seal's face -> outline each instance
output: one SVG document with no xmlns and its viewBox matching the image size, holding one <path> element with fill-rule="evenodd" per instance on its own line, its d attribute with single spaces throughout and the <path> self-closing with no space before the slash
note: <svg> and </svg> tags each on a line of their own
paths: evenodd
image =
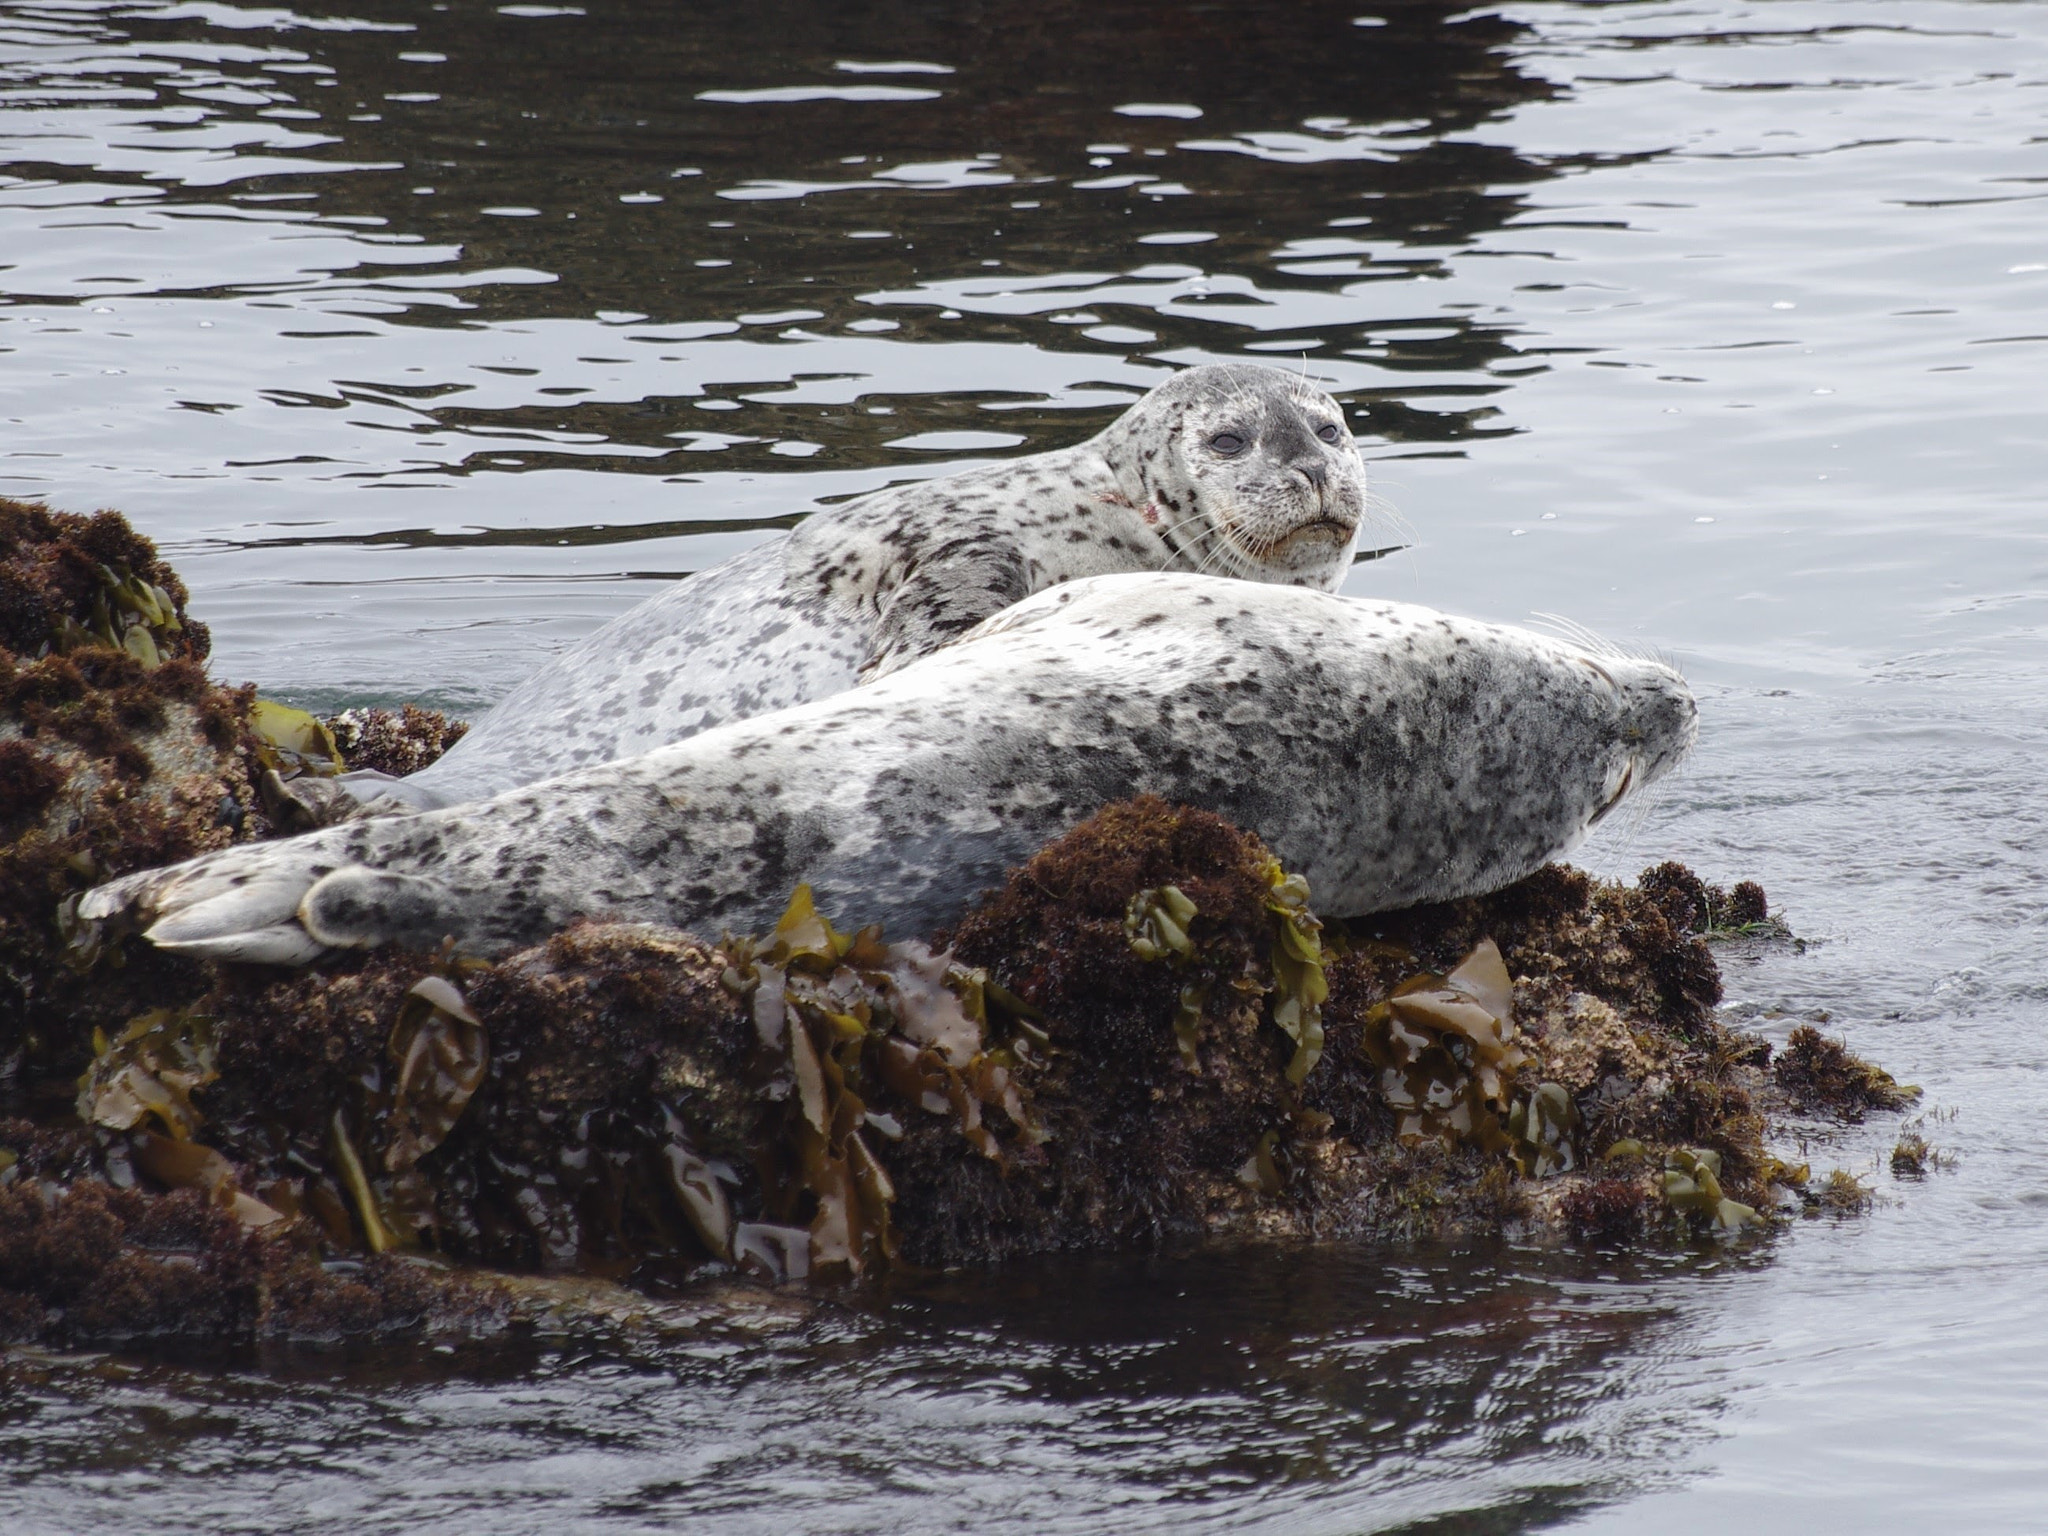
<svg viewBox="0 0 2048 1536">
<path fill-rule="evenodd" d="M 1209 365 L 1187 370 L 1153 393 L 1171 428 L 1163 449 L 1144 465 L 1149 517 L 1177 543 L 1184 562 L 1207 573 L 1334 590 L 1347 572 L 1366 508 L 1364 465 L 1336 400 L 1286 373 L 1250 365 Z"/>
<path fill-rule="evenodd" d="M 1587 823 L 1595 826 L 1632 791 L 1641 791 L 1678 765 L 1690 751 L 1697 738 L 1697 707 L 1689 689 L 1677 670 L 1656 661 L 1608 655 L 1578 657 L 1611 688 L 1618 708 L 1615 743 L 1609 757 L 1605 799 Z"/>
</svg>

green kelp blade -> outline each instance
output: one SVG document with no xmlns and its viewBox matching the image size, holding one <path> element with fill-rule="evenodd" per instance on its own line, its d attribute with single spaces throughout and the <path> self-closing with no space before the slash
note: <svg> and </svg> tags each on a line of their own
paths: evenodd
<svg viewBox="0 0 2048 1536">
<path fill-rule="evenodd" d="M 208 1015 L 166 1008 L 151 1010 L 133 1018 L 112 1042 L 95 1031 L 95 1059 L 79 1082 L 77 1112 L 84 1122 L 116 1130 L 133 1130 L 152 1115 L 172 1139 L 189 1139 L 204 1120 L 191 1095 L 217 1079 L 213 1019 Z"/>
<path fill-rule="evenodd" d="M 801 1016 L 793 1013 L 789 1023 L 789 1058 L 796 1082 L 803 1115 L 814 1131 L 822 1135 L 830 1124 L 824 1070 L 807 1024 Z"/>
<path fill-rule="evenodd" d="M 1177 886 L 1166 885 L 1138 891 L 1127 904 L 1123 927 L 1133 949 L 1142 959 L 1149 961 L 1175 955 L 1185 958 L 1193 954 L 1194 946 L 1187 930 L 1197 914 L 1196 905 Z"/>
<path fill-rule="evenodd" d="M 734 1262 L 742 1268 L 754 1270 L 773 1282 L 804 1280 L 809 1274 L 810 1239 L 804 1228 L 775 1224 L 742 1222 L 735 1226 L 732 1243 Z"/>
<path fill-rule="evenodd" d="M 1491 937 L 1481 941 L 1460 965 L 1445 978 L 1446 987 L 1462 994 L 1504 1023 L 1511 1019 L 1513 1000 L 1513 983 L 1500 950 Z"/>
<path fill-rule="evenodd" d="M 662 1148 L 662 1161 L 670 1183 L 691 1227 L 716 1258 L 729 1261 L 732 1257 L 733 1216 L 729 1200 L 713 1166 L 686 1145 L 677 1135 Z"/>
<path fill-rule="evenodd" d="M 249 720 L 252 731 L 276 759 L 263 765 L 281 771 L 287 768 L 324 775 L 340 773 L 345 766 L 330 732 L 323 722 L 308 712 L 272 700 L 257 698 L 251 705 Z"/>
<path fill-rule="evenodd" d="M 784 967 L 798 960 L 808 962 L 810 968 L 831 969 L 853 947 L 852 937 L 839 934 L 817 910 L 811 885 L 805 883 L 797 886 L 785 911 L 772 934 L 767 954 Z"/>
<path fill-rule="evenodd" d="M 242 1191 L 226 1158 L 216 1150 L 190 1141 L 164 1137 L 140 1130 L 131 1139 L 130 1148 L 136 1167 L 169 1188 L 191 1188 L 205 1195 L 209 1202 L 227 1209 L 244 1227 L 254 1229 L 269 1226 L 288 1219 L 283 1211 Z"/>
<path fill-rule="evenodd" d="M 1566 1088 L 1554 1082 L 1543 1082 L 1512 1108 L 1506 1125 L 1511 1154 L 1519 1170 L 1527 1177 L 1544 1178 L 1574 1169 L 1579 1161 L 1575 1138 L 1579 1122 L 1578 1112 Z"/>
<path fill-rule="evenodd" d="M 1192 1071 L 1200 1071 L 1198 1048 L 1200 1030 L 1208 999 L 1208 985 L 1195 981 L 1183 987 L 1179 995 L 1172 1026 L 1183 1065 Z"/>
<path fill-rule="evenodd" d="M 943 1073 L 934 1069 L 932 1063 L 943 1061 L 933 1053 L 924 1051 L 907 1040 L 889 1039 L 882 1042 L 878 1055 L 878 1067 L 885 1084 L 902 1099 L 920 1105 L 927 1113 L 944 1114 L 949 1106 Z"/>
<path fill-rule="evenodd" d="M 401 1004 L 388 1043 L 388 1054 L 396 1069 L 390 1116 L 392 1136 L 384 1157 L 387 1171 L 398 1172 L 411 1167 L 446 1139 L 486 1075 L 489 1057 L 487 1032 L 454 985 L 440 976 L 428 976 L 415 983 Z"/>
<path fill-rule="evenodd" d="M 1725 1196 L 1719 1181 L 1722 1160 L 1719 1151 L 1702 1148 L 1680 1148 L 1667 1153 L 1659 1187 L 1665 1200 L 1673 1209 L 1708 1216 L 1719 1229 L 1731 1231 L 1747 1225 L 1763 1225 L 1764 1219 L 1754 1208 Z"/>
<path fill-rule="evenodd" d="M 1433 1136 L 1455 1145 L 1468 1139 L 1488 1151 L 1511 1149 L 1515 1140 L 1503 1121 L 1512 1111 L 1507 1101 L 1513 1075 L 1532 1059 L 1516 1041 L 1512 1017 L 1512 982 L 1496 944 L 1483 940 L 1448 977 L 1425 973 L 1401 982 L 1384 1002 L 1374 1005 L 1366 1014 L 1364 1043 L 1369 1058 L 1381 1068 L 1381 1085 L 1390 1106 L 1402 1112 L 1400 1138 L 1407 1143 Z"/>
<path fill-rule="evenodd" d="M 1320 922 L 1309 909 L 1310 887 L 1304 876 L 1285 873 L 1277 860 L 1269 861 L 1264 872 L 1269 888 L 1266 906 L 1272 919 L 1274 934 L 1270 955 L 1274 995 L 1273 1020 L 1297 1046 L 1284 1076 L 1291 1086 L 1300 1087 L 1319 1060 L 1325 1041 L 1320 1012 L 1328 996 Z"/>
<path fill-rule="evenodd" d="M 1270 1129 L 1263 1133 L 1247 1160 L 1235 1173 L 1240 1183 L 1267 1196 L 1279 1195 L 1284 1186 L 1284 1180 L 1272 1152 L 1279 1139 L 1279 1130 Z"/>
<path fill-rule="evenodd" d="M 330 1149 L 343 1184 L 354 1202 L 368 1244 L 374 1254 L 388 1252 L 402 1246 L 402 1238 L 385 1222 L 379 1203 L 347 1130 L 341 1110 L 336 1109 L 330 1123 Z"/>
<path fill-rule="evenodd" d="M 148 670 L 155 670 L 161 666 L 163 658 L 148 628 L 141 625 L 133 625 L 126 630 L 122 638 L 122 648 Z"/>
<path fill-rule="evenodd" d="M 984 1048 L 984 1027 L 979 1018 L 968 1010 L 956 986 L 979 990 L 970 977 L 957 980 L 951 954 L 936 954 L 922 943 L 909 941 L 889 945 L 883 983 L 900 1033 L 915 1044 L 935 1049 L 952 1067 L 965 1068 Z"/>
<path fill-rule="evenodd" d="M 1470 1049 L 1486 1097 L 1498 1104 L 1502 1097 L 1504 1077 L 1510 1076 L 1529 1061 L 1528 1053 L 1515 1043 L 1516 1030 L 1512 1020 L 1512 982 L 1497 946 L 1487 938 L 1446 978 L 1418 977 L 1402 983 L 1388 1000 L 1389 1009 L 1413 1026 L 1446 1037 L 1460 1037 Z"/>
</svg>

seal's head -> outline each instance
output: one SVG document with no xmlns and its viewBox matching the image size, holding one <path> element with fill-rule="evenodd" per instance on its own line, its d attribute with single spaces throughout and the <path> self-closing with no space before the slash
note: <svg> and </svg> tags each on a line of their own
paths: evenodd
<svg viewBox="0 0 2048 1536">
<path fill-rule="evenodd" d="M 1625 798 L 1644 789 L 1678 765 L 1690 751 L 1697 737 L 1697 711 L 1694 698 L 1680 672 L 1659 661 L 1610 653 L 1580 654 L 1577 659 L 1594 672 L 1612 692 L 1615 710 L 1613 735 L 1608 750 L 1604 799 L 1588 821 L 1588 828 L 1599 823 Z"/>
<path fill-rule="evenodd" d="M 1099 446 L 1117 475 L 1122 495 L 1140 509 L 1182 569 L 1335 591 L 1351 564 L 1353 548 L 1366 511 L 1366 474 L 1338 402 L 1300 377 L 1249 363 L 1190 367 L 1154 389 L 1103 434 Z"/>
</svg>

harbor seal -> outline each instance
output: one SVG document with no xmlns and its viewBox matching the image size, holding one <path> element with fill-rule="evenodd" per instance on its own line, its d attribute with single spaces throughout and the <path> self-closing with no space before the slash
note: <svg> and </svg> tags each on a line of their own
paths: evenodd
<svg viewBox="0 0 2048 1536">
<path fill-rule="evenodd" d="M 1102 432 L 1077 446 L 883 491 L 813 514 L 795 529 L 671 587 L 588 636 L 522 682 L 437 763 L 402 780 L 358 773 L 340 781 L 358 800 L 392 810 L 447 806 L 685 739 L 723 724 L 827 696 L 895 670 L 1031 594 L 1073 579 L 1112 572 L 1178 569 L 1334 590 L 1349 568 L 1366 507 L 1364 466 L 1337 402 L 1303 379 L 1262 366 L 1227 364 L 1189 367 L 1149 392 Z"/>
<path fill-rule="evenodd" d="M 1560 639 L 1402 605 L 1188 574 L 1126 574 L 1069 582 L 1006 610 L 957 643 L 858 690 L 705 732 L 685 742 L 448 810 L 353 821 L 124 878 L 86 894 L 79 915 L 140 923 L 162 948 L 225 960 L 303 964 L 333 949 L 442 943 L 487 956 L 536 942 L 577 918 L 654 921 L 702 931 L 767 932 L 796 883 L 809 882 L 821 909 L 848 925 L 879 920 L 892 933 L 926 933 L 955 921 L 1006 872 L 1106 803 L 1143 792 L 1212 811 L 1259 835 L 1291 871 L 1307 876 L 1318 912 L 1342 917 L 1493 890 L 1569 850 L 1626 795 L 1653 782 L 1691 747 L 1695 705 L 1679 673 L 1656 662 L 1596 653 Z"/>
</svg>

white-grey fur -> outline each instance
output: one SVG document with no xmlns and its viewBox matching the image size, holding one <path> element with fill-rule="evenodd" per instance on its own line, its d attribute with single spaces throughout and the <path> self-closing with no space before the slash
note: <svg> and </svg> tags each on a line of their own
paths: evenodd
<svg viewBox="0 0 2048 1536">
<path fill-rule="evenodd" d="M 670 588 L 595 632 L 526 679 L 436 764 L 401 781 L 370 773 L 346 776 L 346 789 L 378 810 L 452 805 L 675 742 L 719 725 L 832 695 L 931 652 L 1012 603 L 1068 580 L 1122 571 L 1192 570 L 1334 591 L 1348 570 L 1366 509 L 1365 468 L 1337 402 L 1302 378 L 1252 364 L 1187 368 L 1152 390 L 1097 436 L 1074 447 L 880 492 L 812 515 L 795 529 Z M 1232 454 L 1214 446 L 1226 432 L 1243 444 Z"/>
<path fill-rule="evenodd" d="M 494 955 L 538 940 L 579 917 L 658 921 L 709 933 L 766 931 L 798 881 L 809 881 L 828 915 L 907 936 L 949 924 L 1035 850 L 1108 802 L 1143 792 L 1214 811 L 1259 834 L 1290 869 L 1307 876 L 1318 911 L 1344 916 L 1497 889 L 1570 849 L 1623 798 L 1663 774 L 1691 747 L 1695 705 L 1679 674 L 1654 662 L 1595 656 L 1551 636 L 1445 616 L 1423 608 L 1188 574 L 1124 574 L 1069 582 L 1006 610 L 957 643 L 864 687 L 458 808 L 345 823 L 288 840 L 236 848 L 114 882 L 86 896 L 81 915 L 138 922 L 162 946 L 214 958 L 301 963 L 328 949 L 453 941 L 466 951 Z"/>
</svg>

